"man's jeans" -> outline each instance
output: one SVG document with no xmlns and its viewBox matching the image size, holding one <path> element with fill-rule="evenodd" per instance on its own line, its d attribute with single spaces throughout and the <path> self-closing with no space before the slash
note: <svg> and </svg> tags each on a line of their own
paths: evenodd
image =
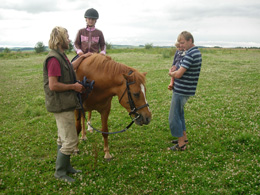
<svg viewBox="0 0 260 195">
<path fill-rule="evenodd" d="M 184 115 L 184 106 L 187 101 L 189 98 L 189 96 L 180 95 L 173 92 L 171 104 L 169 115 L 169 124 L 172 136 L 177 137 L 182 137 L 183 135 L 183 131 L 186 131 L 186 129 Z"/>
</svg>

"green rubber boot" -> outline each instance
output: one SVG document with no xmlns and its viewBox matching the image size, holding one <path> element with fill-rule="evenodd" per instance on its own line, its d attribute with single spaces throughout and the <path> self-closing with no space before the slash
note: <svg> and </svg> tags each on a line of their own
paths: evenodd
<svg viewBox="0 0 260 195">
<path fill-rule="evenodd" d="M 60 152 L 60 150 L 58 150 L 57 158 L 56 163 L 56 170 L 54 176 L 59 179 L 62 180 L 69 182 L 73 182 L 76 181 L 72 178 L 68 176 L 67 175 L 67 169 L 69 165 L 70 161 L 70 155 L 66 155 Z"/>
<path fill-rule="evenodd" d="M 70 160 L 69 163 L 67 170 L 67 173 L 73 174 L 77 173 L 81 173 L 83 171 L 79 170 L 75 170 L 71 165 Z M 58 145 L 58 152 L 60 150 L 61 146 L 62 145 Z"/>
<path fill-rule="evenodd" d="M 72 167 L 70 163 L 69 162 L 68 170 L 67 168 L 67 173 L 73 174 L 78 173 L 82 173 L 82 171 L 81 170 L 77 170 Z"/>
</svg>

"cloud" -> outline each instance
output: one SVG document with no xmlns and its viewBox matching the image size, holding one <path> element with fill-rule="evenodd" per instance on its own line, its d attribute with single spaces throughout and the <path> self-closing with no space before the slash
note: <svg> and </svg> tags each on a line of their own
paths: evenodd
<svg viewBox="0 0 260 195">
<path fill-rule="evenodd" d="M 29 13 L 37 13 L 53 11 L 57 10 L 58 6 L 57 5 L 57 1 L 53 0 L 38 1 L 32 0 L 19 0 L 21 1 L 14 0 L 10 0 L 8 1 L 3 1 L 5 2 L 1 3 L 0 8 L 4 9 L 9 10 L 21 11 Z"/>
<path fill-rule="evenodd" d="M 195 42 L 209 44 L 207 43 L 240 42 L 247 42 L 251 44 L 254 42 L 260 45 L 260 37 L 258 36 L 260 29 L 260 2 L 257 0 L 217 0 L 213 1 L 203 0 L 163 0 L 159 1 L 141 0 L 111 0 L 107 1 L 101 0 L 33 0 L 4 0 L 0 5 L 0 45 L 9 43 L 13 45 L 22 45 L 20 44 L 35 45 L 38 41 L 42 41 L 47 45 L 50 32 L 54 26 L 62 26 L 68 29 L 71 41 L 73 42 L 79 29 L 85 27 L 84 13 L 89 8 L 94 8 L 98 10 L 100 16 L 96 26 L 98 29 L 102 30 L 106 41 L 113 44 L 124 44 L 139 45 L 149 43 L 153 43 L 153 45 L 173 45 L 179 33 L 184 30 L 190 31 L 195 36 Z"/>
<path fill-rule="evenodd" d="M 202 0 L 200 1 L 191 1 L 188 3 L 179 4 L 179 5 L 174 4 L 165 6 L 166 13 L 170 16 L 172 20 L 187 20 L 191 21 L 204 19 L 210 17 L 220 17 L 218 16 L 227 17 L 244 17 L 248 18 L 253 17 L 253 18 L 258 17 L 260 17 L 260 3 L 257 2 L 259 1 L 243 1 L 245 0 L 239 1 L 231 1 L 219 0 L 214 2 L 206 3 L 210 1 Z"/>
<path fill-rule="evenodd" d="M 36 14 L 44 12 L 64 11 L 65 10 L 74 10 L 81 9 L 88 6 L 89 3 L 87 1 L 79 0 L 74 0 L 76 1 L 70 0 L 43 0 L 45 1 L 39 0 L 21 0 L 19 1 L 15 0 L 9 0 L 1 3 L 0 8 L 8 10 L 22 11 L 24 12 Z"/>
</svg>

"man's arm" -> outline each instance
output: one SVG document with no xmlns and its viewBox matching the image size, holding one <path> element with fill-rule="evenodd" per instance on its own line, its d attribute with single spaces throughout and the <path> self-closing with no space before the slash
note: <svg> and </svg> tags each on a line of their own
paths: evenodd
<svg viewBox="0 0 260 195">
<path fill-rule="evenodd" d="M 51 91 L 55 91 L 59 92 L 71 90 L 75 90 L 74 91 L 82 93 L 84 89 L 84 86 L 76 82 L 77 83 L 71 84 L 65 84 L 58 81 L 58 77 L 56 77 L 50 76 L 49 79 L 49 87 Z"/>
<path fill-rule="evenodd" d="M 170 71 L 171 69 L 169 71 L 169 76 L 174 77 L 172 78 L 177 78 L 177 79 L 181 78 L 186 71 L 188 69 L 181 67 L 176 71 L 172 72 Z"/>
</svg>

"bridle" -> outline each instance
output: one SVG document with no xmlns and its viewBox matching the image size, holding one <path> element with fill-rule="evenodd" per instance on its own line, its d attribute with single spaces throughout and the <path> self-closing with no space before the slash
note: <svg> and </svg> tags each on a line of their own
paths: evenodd
<svg viewBox="0 0 260 195">
<path fill-rule="evenodd" d="M 119 100 L 119 104 L 126 93 L 127 91 L 128 98 L 128 102 L 130 106 L 131 112 L 130 110 L 129 115 L 132 119 L 132 120 L 128 126 L 124 129 L 120 131 L 114 132 L 104 132 L 99 130 L 95 128 L 88 122 L 88 126 L 89 125 L 96 131 L 103 134 L 114 134 L 121 133 L 125 131 L 129 128 L 131 127 L 131 126 L 134 122 L 136 120 L 141 116 L 137 111 L 145 107 L 148 107 L 149 105 L 150 104 L 145 104 L 137 108 L 136 107 L 131 94 L 129 86 L 135 83 L 135 81 L 131 82 L 128 82 L 127 78 L 126 81 L 126 88 L 123 93 Z M 128 74 L 129 75 L 131 75 L 133 72 L 131 69 Z M 136 116 L 133 119 L 132 115 Z"/>
<path fill-rule="evenodd" d="M 149 105 L 150 104 L 145 104 L 137 108 L 136 107 L 131 94 L 129 86 L 135 83 L 135 81 L 131 82 L 128 82 L 127 78 L 126 81 L 126 88 L 121 97 L 119 100 L 119 104 L 127 91 L 128 98 L 128 102 L 130 106 L 131 111 L 129 113 L 130 117 L 131 115 L 135 115 L 135 118 L 139 118 L 140 116 L 140 115 L 137 111 L 145 107 L 148 107 Z M 129 75 L 131 75 L 133 71 L 131 69 L 128 74 Z"/>
</svg>

